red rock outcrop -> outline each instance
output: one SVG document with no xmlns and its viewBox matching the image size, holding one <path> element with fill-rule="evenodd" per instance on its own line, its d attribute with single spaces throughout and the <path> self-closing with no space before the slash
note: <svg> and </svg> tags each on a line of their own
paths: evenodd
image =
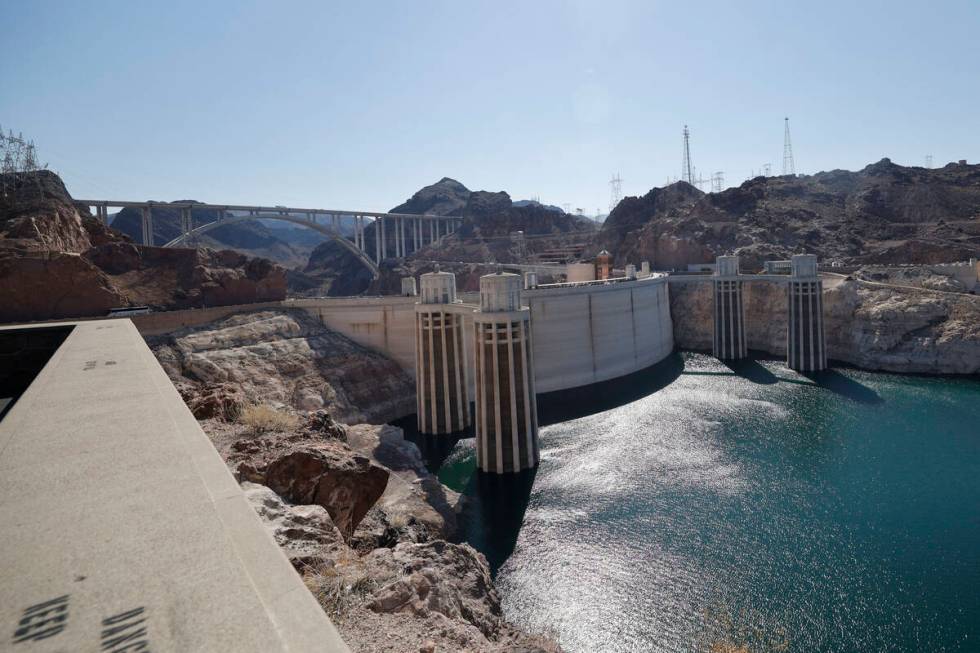
<svg viewBox="0 0 980 653">
<path fill-rule="evenodd" d="M 0 323 L 105 315 L 112 308 L 132 306 L 171 309 L 284 300 L 286 292 L 285 270 L 264 259 L 253 259 L 232 251 L 203 249 L 169 249 L 136 245 L 127 237 L 77 209 L 59 177 L 48 171 L 5 175 L 3 187 L 6 192 L 0 198 Z"/>
</svg>

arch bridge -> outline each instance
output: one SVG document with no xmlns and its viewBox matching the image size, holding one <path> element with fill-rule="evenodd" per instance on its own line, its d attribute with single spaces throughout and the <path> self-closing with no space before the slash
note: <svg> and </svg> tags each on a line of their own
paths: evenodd
<svg viewBox="0 0 980 653">
<path fill-rule="evenodd" d="M 153 209 L 179 211 L 181 234 L 162 247 L 178 247 L 196 236 L 223 225 L 252 220 L 271 219 L 289 222 L 317 231 L 338 242 L 353 253 L 377 278 L 382 260 L 404 257 L 458 229 L 464 218 L 457 216 L 448 216 L 272 206 L 213 204 L 190 202 L 174 202 L 130 201 L 81 199 L 74 202 L 95 209 L 94 215 L 107 225 L 109 208 L 132 208 L 141 210 L 142 224 L 142 244 L 152 246 L 153 220 Z M 194 210 L 215 212 L 218 219 L 195 226 L 193 214 Z M 366 244 L 365 234 L 368 224 L 376 224 L 373 257 Z M 353 221 L 353 236 L 344 235 L 343 226 Z"/>
</svg>

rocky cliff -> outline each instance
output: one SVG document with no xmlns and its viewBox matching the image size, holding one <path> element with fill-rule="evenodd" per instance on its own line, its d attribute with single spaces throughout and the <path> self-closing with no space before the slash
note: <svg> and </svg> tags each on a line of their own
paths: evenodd
<svg viewBox="0 0 980 653">
<path fill-rule="evenodd" d="M 77 209 L 59 177 L 47 170 L 34 173 L 9 175 L 3 186 L 9 190 L 0 200 L 0 322 L 24 321 L 105 315 L 109 309 L 141 304 L 160 309 L 184 308 L 278 300 L 285 297 L 286 284 L 284 271 L 267 260 L 249 258 L 232 251 L 162 249 L 136 246 L 129 238 Z"/>
<path fill-rule="evenodd" d="M 185 396 L 207 395 L 209 389 L 230 384 L 250 403 L 264 403 L 301 411 L 327 409 L 334 418 L 350 423 L 361 422 L 384 423 L 415 411 L 414 382 L 394 361 L 360 346 L 326 327 L 302 310 L 277 310 L 237 314 L 204 326 L 180 330 L 167 335 L 148 338 L 148 342 L 168 374 Z"/>
<path fill-rule="evenodd" d="M 905 288 L 854 280 L 844 280 L 839 282 L 825 282 L 824 305 L 826 344 L 829 358 L 867 369 L 909 373 L 950 374 L 980 374 L 980 296 Z M 786 352 L 787 298 L 785 287 L 771 282 L 753 282 L 744 284 L 748 348 L 784 357 Z M 679 348 L 710 351 L 712 342 L 711 317 L 713 308 L 710 283 L 671 283 L 669 288 L 675 340 Z"/>
<path fill-rule="evenodd" d="M 414 385 L 393 361 L 368 351 L 318 324 L 300 311 L 279 310 L 238 315 L 201 327 L 149 339 L 149 344 L 241 484 L 254 508 L 354 651 L 519 651 L 548 653 L 561 650 L 553 641 L 521 632 L 505 621 L 486 559 L 468 545 L 454 543 L 463 497 L 444 486 L 427 469 L 418 448 L 396 427 L 355 422 L 385 420 L 414 410 Z M 264 406 L 266 418 L 258 421 L 249 407 Z"/>
<path fill-rule="evenodd" d="M 939 169 L 903 167 L 884 159 L 857 172 L 838 170 L 798 176 L 759 177 L 719 193 L 706 194 L 684 182 L 652 190 L 643 197 L 627 197 L 610 213 L 589 253 L 605 248 L 613 254 L 617 265 L 648 260 L 660 269 L 683 268 L 689 263 L 711 261 L 716 255 L 740 253 L 744 269 L 757 269 L 765 259 L 787 258 L 794 253 L 815 253 L 821 258 L 856 265 L 868 263 L 933 263 L 963 260 L 980 253 L 980 165 L 951 164 Z"/>
</svg>

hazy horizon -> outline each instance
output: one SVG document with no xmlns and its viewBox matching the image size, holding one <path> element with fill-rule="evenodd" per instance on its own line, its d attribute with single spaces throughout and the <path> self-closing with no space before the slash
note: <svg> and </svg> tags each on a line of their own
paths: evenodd
<svg viewBox="0 0 980 653">
<path fill-rule="evenodd" d="M 681 175 L 682 127 L 690 126 L 693 163 L 705 178 L 724 170 L 726 186 L 736 186 L 769 163 L 774 175 L 782 172 L 783 116 L 790 117 L 797 173 L 860 168 L 886 157 L 902 165 L 922 166 L 931 154 L 934 168 L 962 158 L 976 163 L 980 142 L 977 126 L 980 9 L 973 2 L 828 4 L 792 8 L 780 3 L 678 5 L 642 2 L 463 5 L 433 2 L 354 7 L 313 3 L 169 3 L 165 6 L 112 1 L 80 5 L 64 2 L 6 3 L 0 13 L 12 29 L 0 46 L 0 124 L 35 140 L 42 161 L 61 174 L 75 197 L 250 203 L 386 211 L 442 177 L 452 177 L 473 190 L 506 190 L 513 198 L 606 212 L 612 173 L 621 174 L 623 196 L 642 194 Z"/>
</svg>

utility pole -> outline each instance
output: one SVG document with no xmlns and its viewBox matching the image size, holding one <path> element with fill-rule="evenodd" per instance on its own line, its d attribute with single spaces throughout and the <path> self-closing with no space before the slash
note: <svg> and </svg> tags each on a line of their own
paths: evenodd
<svg viewBox="0 0 980 653">
<path fill-rule="evenodd" d="M 782 175 L 795 175 L 795 165 L 791 141 L 789 123 L 788 117 L 785 117 L 784 122 L 785 126 L 784 131 L 784 153 Z"/>
<path fill-rule="evenodd" d="M 686 182 L 693 185 L 694 181 L 693 168 L 691 159 L 689 141 L 690 133 L 687 125 L 684 125 L 683 132 L 683 148 L 682 171 L 681 179 Z"/>
<path fill-rule="evenodd" d="M 621 186 L 622 180 L 619 173 L 614 174 L 609 183 L 610 185 L 610 199 L 609 212 L 611 213 L 621 200 Z"/>
</svg>

